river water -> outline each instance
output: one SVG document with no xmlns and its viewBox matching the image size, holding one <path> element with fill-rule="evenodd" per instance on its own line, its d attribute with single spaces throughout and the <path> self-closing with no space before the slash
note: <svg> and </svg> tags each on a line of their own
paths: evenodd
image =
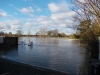
<svg viewBox="0 0 100 75">
<path fill-rule="evenodd" d="M 69 73 L 75 75 L 88 75 L 89 71 L 89 70 L 88 66 L 89 68 L 88 55 L 87 50 L 83 47 L 81 45 L 79 41 L 79 40 L 68 39 L 54 38 L 32 38 L 26 37 L 23 37 L 19 38 L 19 44 L 17 48 L 12 48 L 8 50 L 4 51 L 1 52 L 1 56 L 3 56 L 11 60 L 17 61 L 20 62 L 31 65 L 40 67 L 48 69 L 50 69 L 66 73 Z M 33 45 L 29 46 L 30 42 L 33 42 Z"/>
</svg>

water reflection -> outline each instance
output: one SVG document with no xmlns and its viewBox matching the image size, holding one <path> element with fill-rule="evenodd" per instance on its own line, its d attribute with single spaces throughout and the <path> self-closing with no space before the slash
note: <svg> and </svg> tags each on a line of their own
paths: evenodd
<svg viewBox="0 0 100 75">
<path fill-rule="evenodd" d="M 9 57 L 17 56 L 18 56 L 18 46 L 13 46 L 15 47 L 5 47 L 1 48 L 0 53 L 1 58 L 2 56 L 6 58 L 8 58 L 8 56 L 5 55 L 9 55 Z"/>
<path fill-rule="evenodd" d="M 88 56 L 89 54 L 90 53 L 86 50 L 85 52 L 80 50 L 80 53 L 83 57 L 83 61 L 82 62 L 84 63 L 80 63 L 79 70 L 79 75 L 90 75 L 90 65 L 89 61 L 90 57 Z"/>
<path fill-rule="evenodd" d="M 47 38 L 19 38 L 19 41 L 23 41 L 25 43 L 22 45 L 18 45 L 18 49 L 13 49 L 7 52 L 6 52 L 2 54 L 8 57 L 13 60 L 18 61 L 29 64 L 34 66 L 35 65 L 41 67 L 55 70 L 59 71 L 76 75 L 80 74 L 82 75 L 86 74 L 88 75 L 89 70 L 88 67 L 88 54 L 86 50 L 81 46 L 80 45 L 79 41 L 77 40 L 67 39 L 63 39 Z M 27 45 L 31 42 L 33 42 L 33 46 L 29 46 Z"/>
</svg>

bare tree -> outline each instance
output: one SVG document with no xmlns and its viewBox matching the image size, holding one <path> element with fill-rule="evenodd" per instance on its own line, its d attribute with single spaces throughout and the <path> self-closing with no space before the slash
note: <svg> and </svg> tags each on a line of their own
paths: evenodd
<svg viewBox="0 0 100 75">
<path fill-rule="evenodd" d="M 32 35 L 31 34 L 30 30 L 28 30 L 28 36 Z"/>
<path fill-rule="evenodd" d="M 83 42 L 86 44 L 89 49 L 90 49 L 92 58 L 98 58 L 99 53 L 98 42 L 98 38 L 100 35 L 99 31 L 100 33 L 100 0 L 84 0 L 84 2 L 79 1 L 81 0 L 73 0 L 72 3 L 74 1 L 74 5 L 77 7 L 74 9 L 73 10 L 78 14 L 74 16 L 75 21 L 78 21 L 78 25 L 73 26 L 76 27 L 77 27 L 77 31 L 80 35 L 81 37 L 80 38 L 82 41 Z"/>
<path fill-rule="evenodd" d="M 53 31 L 47 31 L 47 35 L 50 36 L 51 36 L 52 32 Z"/>
<path fill-rule="evenodd" d="M 81 0 L 72 0 L 72 1 L 76 7 L 72 9 L 77 13 L 77 17 L 75 16 L 74 15 L 75 19 L 79 20 L 77 21 L 82 21 L 87 19 L 88 20 L 92 20 L 93 23 L 94 21 L 99 24 L 98 25 L 100 24 L 100 0 L 83 0 L 84 2 L 79 1 Z M 75 9 L 76 9 L 76 10 L 75 11 Z M 78 9 L 78 10 L 77 11 L 77 9 Z"/>
<path fill-rule="evenodd" d="M 57 37 L 59 32 L 56 28 L 55 30 L 52 30 L 52 36 Z"/>
<path fill-rule="evenodd" d="M 17 33 L 15 33 L 19 36 L 21 36 L 23 34 L 22 30 L 17 30 Z"/>
<path fill-rule="evenodd" d="M 48 36 L 57 37 L 59 33 L 60 32 L 56 29 L 54 30 L 47 31 Z"/>
<path fill-rule="evenodd" d="M 41 27 L 39 31 L 38 32 L 37 31 L 38 35 L 44 36 L 47 35 L 47 31 L 46 27 Z"/>
<path fill-rule="evenodd" d="M 1 36 L 5 34 L 2 30 L 0 33 L 0 37 Z"/>
<path fill-rule="evenodd" d="M 12 32 L 8 32 L 10 33 L 7 35 L 12 36 Z"/>
</svg>

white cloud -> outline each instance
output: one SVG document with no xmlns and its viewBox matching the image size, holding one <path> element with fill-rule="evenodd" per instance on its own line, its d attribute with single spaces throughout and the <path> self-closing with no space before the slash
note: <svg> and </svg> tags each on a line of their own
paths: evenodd
<svg viewBox="0 0 100 75">
<path fill-rule="evenodd" d="M 60 32 L 63 30 L 67 30 L 67 26 L 73 25 L 74 23 L 72 19 L 72 15 L 73 16 L 77 14 L 69 8 L 70 6 L 70 4 L 68 4 L 64 1 L 65 2 L 57 3 L 50 3 L 49 2 L 48 7 L 51 12 L 50 20 L 51 19 L 53 23 L 54 24 L 56 24 L 51 26 L 57 28 L 58 28 Z M 67 33 L 71 32 L 71 33 L 74 31 L 70 31 Z"/>
<path fill-rule="evenodd" d="M 59 11 L 59 7 L 55 4 L 54 3 L 50 3 L 49 5 L 48 3 L 48 6 L 51 12 L 55 12 Z"/>
<path fill-rule="evenodd" d="M 11 24 L 9 25 L 19 25 L 20 23 L 21 22 L 17 19 L 13 19 L 15 20 L 8 20 L 4 22 Z"/>
<path fill-rule="evenodd" d="M 76 13 L 69 8 L 70 5 L 65 2 L 63 2 L 58 4 L 56 3 L 49 3 L 48 6 L 49 10 L 52 12 L 51 17 L 51 18 L 56 20 L 61 19 L 63 19 L 70 18 L 76 14 Z"/>
<path fill-rule="evenodd" d="M 48 6 L 51 12 L 52 12 L 50 17 L 51 19 L 52 20 L 57 21 L 55 22 L 61 23 L 64 24 L 62 23 L 67 23 L 65 22 L 69 20 L 67 19 L 71 20 L 73 18 L 71 17 L 77 14 L 69 8 L 69 4 L 65 3 L 67 2 L 63 2 L 58 4 L 56 3 L 49 3 Z M 72 25 L 72 22 L 71 23 Z"/>
<path fill-rule="evenodd" d="M 29 22 L 27 21 L 24 25 L 25 28 L 29 29 L 31 27 L 32 29 L 35 25 L 34 24 L 34 22 Z M 33 27 L 33 25 L 34 25 L 34 26 Z"/>
<path fill-rule="evenodd" d="M 0 29 L 5 30 L 14 30 L 15 31 L 17 29 L 21 29 L 22 24 L 21 23 L 18 19 L 16 19 L 12 20 L 0 21 Z"/>
<path fill-rule="evenodd" d="M 57 12 L 55 13 L 60 12 L 64 12 L 69 11 L 69 7 L 67 3 L 65 2 L 63 2 L 59 4 L 53 3 L 49 3 L 48 6 L 50 11 L 53 12 Z"/>
<path fill-rule="evenodd" d="M 76 14 L 75 12 L 71 11 L 69 13 L 69 11 L 65 13 L 63 13 L 51 14 L 51 19 L 58 21 L 61 20 L 61 21 L 65 19 L 68 19 L 69 17 L 69 19 Z"/>
<path fill-rule="evenodd" d="M 87 0 L 78 0 L 79 2 L 86 3 Z"/>
<path fill-rule="evenodd" d="M 49 17 L 45 16 L 39 16 L 41 17 L 37 17 L 38 24 L 44 26 L 50 26 L 54 24 L 54 23 Z"/>
<path fill-rule="evenodd" d="M 30 15 L 28 16 L 32 17 L 34 16 L 33 12 L 34 12 L 33 8 L 30 6 L 28 7 L 19 9 L 20 12 L 26 15 Z"/>
<path fill-rule="evenodd" d="M 0 9 L 0 17 L 11 17 L 11 15 L 8 15 L 4 10 Z"/>
<path fill-rule="evenodd" d="M 48 26 L 51 25 L 52 21 L 48 20 L 43 20 L 45 21 L 41 21 L 40 24 L 44 26 Z"/>
<path fill-rule="evenodd" d="M 55 20 L 56 21 L 62 20 L 61 21 L 67 18 L 67 15 L 64 13 L 59 13 L 57 14 L 51 14 L 51 19 Z"/>
<path fill-rule="evenodd" d="M 22 13 L 33 13 L 34 11 L 32 7 L 30 6 L 26 8 L 21 8 L 20 11 Z"/>
<path fill-rule="evenodd" d="M 11 28 L 10 25 L 6 24 L 2 22 L 0 22 L 0 30 L 9 29 Z"/>
<path fill-rule="evenodd" d="M 49 18 L 46 16 L 40 15 L 42 16 L 37 17 L 37 20 L 40 21 L 47 20 Z"/>
</svg>

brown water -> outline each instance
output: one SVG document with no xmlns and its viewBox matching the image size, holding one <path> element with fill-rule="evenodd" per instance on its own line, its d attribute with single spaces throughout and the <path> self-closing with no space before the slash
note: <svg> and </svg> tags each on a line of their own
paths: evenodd
<svg viewBox="0 0 100 75">
<path fill-rule="evenodd" d="M 13 48 L 9 50 L 1 52 L 1 56 L 3 56 L 9 59 L 24 63 L 29 64 L 31 65 L 45 68 L 59 71 L 66 73 L 69 73 L 75 75 L 88 75 L 89 71 L 88 65 L 89 67 L 88 58 L 88 54 L 86 49 L 80 45 L 79 40 L 66 39 L 52 38 L 30 38 L 22 37 L 24 38 L 19 38 L 19 43 L 18 48 Z M 33 45 L 31 46 L 27 46 L 31 43 L 29 42 L 33 42 Z"/>
</svg>

